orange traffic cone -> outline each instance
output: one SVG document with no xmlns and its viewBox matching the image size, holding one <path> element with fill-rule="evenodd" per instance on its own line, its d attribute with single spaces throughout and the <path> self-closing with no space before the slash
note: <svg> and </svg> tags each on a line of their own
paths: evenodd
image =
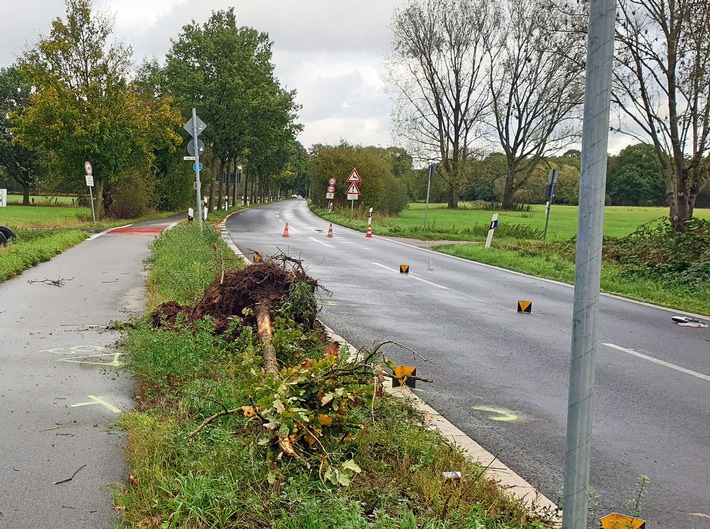
<svg viewBox="0 0 710 529">
<path fill-rule="evenodd" d="M 215 232 L 219 233 L 220 231 L 220 223 L 218 220 L 215 225 Z"/>
<path fill-rule="evenodd" d="M 333 236 L 332 223 L 331 223 L 328 230 L 327 235 L 328 238 L 332 238 Z"/>
<path fill-rule="evenodd" d="M 285 226 L 282 236 L 285 237 L 289 237 L 288 225 L 288 221 L 287 223 L 286 221 Z"/>
<path fill-rule="evenodd" d="M 368 226 L 368 229 L 366 234 L 366 238 L 372 238 L 372 227 L 370 226 Z"/>
</svg>

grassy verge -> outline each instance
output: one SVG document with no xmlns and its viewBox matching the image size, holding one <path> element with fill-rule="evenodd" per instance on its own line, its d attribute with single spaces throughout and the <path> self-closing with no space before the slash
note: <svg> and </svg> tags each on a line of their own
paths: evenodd
<svg viewBox="0 0 710 529">
<path fill-rule="evenodd" d="M 280 361 L 280 376 L 266 375 L 261 368 L 261 348 L 254 329 L 244 323 L 251 317 L 235 318 L 227 332 L 215 334 L 212 320 L 183 321 L 170 328 L 154 328 L 147 317 L 127 330 L 128 368 L 138 382 L 137 411 L 124 416 L 121 423 L 128 432 L 131 473 L 128 484 L 114 495 L 128 528 L 225 528 L 322 529 L 399 528 L 403 529 L 528 528 L 548 527 L 543 515 L 534 516 L 483 475 L 483 469 L 466 460 L 462 452 L 422 426 L 423 419 L 407 402 L 381 395 L 376 391 L 379 369 L 374 353 L 365 360 L 351 360 L 344 350 L 332 352 L 321 334 L 293 321 L 285 310 L 275 317 L 273 343 Z M 156 241 L 150 280 L 153 302 L 195 301 L 212 277 L 222 269 L 223 246 L 212 231 L 180 226 Z M 466 479 L 445 479 L 441 473 L 460 470 Z M 296 288 L 285 305 L 292 311 L 300 294 Z"/>
<path fill-rule="evenodd" d="M 451 245 L 443 245 L 435 248 L 440 252 L 528 274 L 573 284 L 575 271 L 573 243 L 524 244 L 498 243 L 487 250 L 481 244 Z M 698 314 L 710 316 L 710 285 L 706 284 L 687 285 L 669 281 L 663 281 L 647 278 L 630 276 L 626 267 L 605 261 L 602 268 L 601 283 L 602 291 L 635 300 Z"/>
<path fill-rule="evenodd" d="M 50 259 L 60 253 L 84 240 L 89 236 L 88 232 L 80 230 L 42 231 L 21 229 L 14 232 L 21 242 L 9 241 L 6 247 L 0 246 L 0 282 L 16 276 L 26 270 Z"/>
</svg>

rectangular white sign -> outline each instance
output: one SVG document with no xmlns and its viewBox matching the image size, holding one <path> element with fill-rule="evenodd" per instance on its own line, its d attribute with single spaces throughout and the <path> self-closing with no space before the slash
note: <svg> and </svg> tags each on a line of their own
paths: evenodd
<svg viewBox="0 0 710 529">
<path fill-rule="evenodd" d="M 86 175 L 86 185 L 89 187 L 94 187 L 94 182 L 93 175 Z"/>
</svg>

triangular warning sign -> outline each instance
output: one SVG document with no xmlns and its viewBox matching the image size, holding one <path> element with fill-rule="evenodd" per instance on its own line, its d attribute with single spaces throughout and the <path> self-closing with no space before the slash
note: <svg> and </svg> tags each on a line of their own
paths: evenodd
<svg viewBox="0 0 710 529">
<path fill-rule="evenodd" d="M 532 305 L 532 301 L 524 300 L 519 300 L 518 302 L 518 306 L 517 311 L 520 312 L 527 313 L 531 313 Z"/>
<path fill-rule="evenodd" d="M 352 182 L 347 192 L 347 194 L 353 194 L 360 195 L 361 193 L 356 183 L 354 182 Z"/>
<path fill-rule="evenodd" d="M 354 168 L 351 173 L 347 180 L 349 182 L 360 182 L 362 181 L 360 176 L 356 169 L 357 168 Z"/>
</svg>

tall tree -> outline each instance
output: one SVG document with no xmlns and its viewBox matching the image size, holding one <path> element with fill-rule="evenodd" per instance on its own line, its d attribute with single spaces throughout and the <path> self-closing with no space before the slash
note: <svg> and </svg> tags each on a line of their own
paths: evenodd
<svg viewBox="0 0 710 529">
<path fill-rule="evenodd" d="M 13 67 L 0 69 L 0 165 L 6 169 L 8 175 L 12 178 L 23 188 L 23 205 L 30 205 L 30 190 L 37 180 L 39 168 L 39 153 L 32 149 L 25 148 L 15 141 L 11 128 L 11 115 L 20 115 L 23 108 L 27 103 L 31 90 L 31 86 L 22 80 L 17 68 Z"/>
<path fill-rule="evenodd" d="M 295 93 L 282 89 L 275 77 L 269 35 L 251 28 L 238 26 L 233 8 L 223 11 L 213 12 L 208 21 L 201 25 L 195 22 L 185 25 L 169 51 L 165 71 L 167 87 L 177 99 L 186 116 L 192 106 L 209 126 L 201 137 L 210 146 L 214 159 L 237 160 L 246 166 L 245 180 L 256 175 L 271 174 L 278 172 L 274 167 L 267 167 L 268 160 L 255 158 L 269 151 L 273 153 L 284 149 L 300 128 L 295 123 L 298 108 L 294 101 Z"/>
<path fill-rule="evenodd" d="M 613 205 L 652 206 L 664 205 L 665 197 L 665 190 L 663 173 L 653 147 L 647 144 L 637 144 L 624 148 L 618 156 L 610 157 L 608 166 L 607 191 Z"/>
<path fill-rule="evenodd" d="M 448 208 L 456 208 L 474 142 L 477 138 L 477 128 L 488 108 L 489 101 L 485 83 L 485 43 L 492 35 L 494 18 L 491 0 L 412 0 L 404 7 L 396 11 L 392 22 L 393 42 L 393 56 L 389 64 L 391 82 L 398 95 L 393 120 L 398 133 L 409 143 L 410 150 L 423 160 L 440 159 L 438 171 L 448 186 Z"/>
<path fill-rule="evenodd" d="M 148 194 L 150 181 L 144 176 L 150 173 L 155 146 L 174 143 L 177 138 L 174 129 L 177 117 L 170 108 L 132 89 L 127 80 L 131 57 L 131 48 L 118 43 L 108 43 L 112 32 L 112 21 L 108 15 L 92 12 L 92 0 L 66 0 L 66 19 L 54 19 L 49 36 L 41 36 L 36 44 L 25 52 L 19 63 L 24 79 L 35 87 L 28 105 L 19 117 L 15 131 L 19 142 L 29 148 L 41 148 L 49 154 L 49 160 L 56 175 L 70 180 L 78 189 L 82 189 L 84 161 L 90 161 L 94 168 L 98 214 L 100 218 L 114 198 L 111 192 L 124 178 L 130 177 L 135 185 L 144 186 L 143 198 Z"/>
<path fill-rule="evenodd" d="M 618 0 L 617 47 L 613 101 L 622 115 L 617 129 L 653 146 L 665 178 L 666 196 L 671 224 L 676 231 L 684 232 L 688 221 L 692 218 L 696 198 L 708 179 L 710 146 L 708 142 L 710 130 L 710 65 L 707 60 L 710 55 L 710 4 L 705 0 Z"/>
<path fill-rule="evenodd" d="M 488 80 L 492 102 L 492 134 L 505 155 L 507 163 L 502 205 L 506 209 L 513 207 L 516 193 L 535 173 L 544 158 L 577 140 L 580 132 L 573 111 L 581 104 L 583 95 L 582 63 L 584 36 L 572 28 L 577 18 L 564 12 L 548 0 L 505 0 L 499 13 L 498 32 L 495 39 L 490 40 L 487 52 L 491 67 Z"/>
</svg>

